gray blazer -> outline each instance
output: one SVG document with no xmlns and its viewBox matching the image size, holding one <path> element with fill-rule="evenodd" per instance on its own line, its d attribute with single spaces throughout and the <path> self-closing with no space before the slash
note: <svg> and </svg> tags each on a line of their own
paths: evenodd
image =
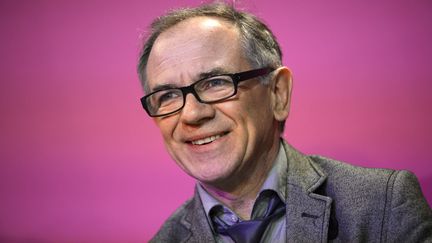
<svg viewBox="0 0 432 243">
<path fill-rule="evenodd" d="M 432 212 L 424 198 L 416 178 L 413 174 L 407 171 L 397 171 L 385 169 L 375 169 L 358 167 L 319 156 L 305 156 L 284 142 L 285 151 L 287 152 L 288 164 L 286 214 L 286 242 L 432 242 Z M 163 225 L 159 231 L 150 242 L 202 242 L 206 243 L 215 242 L 201 202 L 196 191 L 194 197 L 183 204 Z"/>
</svg>

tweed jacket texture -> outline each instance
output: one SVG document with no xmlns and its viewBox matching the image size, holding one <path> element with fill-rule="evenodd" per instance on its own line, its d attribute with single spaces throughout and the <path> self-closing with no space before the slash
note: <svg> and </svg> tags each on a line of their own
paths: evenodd
<svg viewBox="0 0 432 243">
<path fill-rule="evenodd" d="M 358 167 L 319 156 L 306 156 L 284 142 L 288 163 L 286 214 L 286 242 L 432 242 L 432 211 L 423 196 L 416 177 L 410 172 L 384 169 L 375 169 Z M 162 226 L 159 231 L 150 242 L 202 242 L 209 243 L 215 241 L 206 217 L 199 195 L 196 191 L 194 196 L 175 211 Z"/>
</svg>

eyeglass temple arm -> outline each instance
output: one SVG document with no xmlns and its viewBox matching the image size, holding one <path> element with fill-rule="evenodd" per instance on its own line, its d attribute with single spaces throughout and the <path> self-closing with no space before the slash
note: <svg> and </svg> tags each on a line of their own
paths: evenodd
<svg viewBox="0 0 432 243">
<path fill-rule="evenodd" d="M 273 71 L 274 69 L 275 68 L 267 67 L 265 68 L 263 68 L 255 70 L 248 71 L 236 74 L 235 78 L 237 81 L 238 82 L 261 76 L 265 75 Z"/>
</svg>

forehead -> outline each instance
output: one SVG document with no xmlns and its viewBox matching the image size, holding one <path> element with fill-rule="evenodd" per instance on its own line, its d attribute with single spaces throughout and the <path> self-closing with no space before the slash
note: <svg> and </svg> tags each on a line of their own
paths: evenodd
<svg viewBox="0 0 432 243">
<path fill-rule="evenodd" d="M 178 45 L 187 44 L 203 40 L 216 40 L 213 38 L 217 38 L 221 42 L 227 39 L 233 41 L 238 40 L 238 30 L 233 24 L 221 18 L 213 17 L 194 17 L 180 22 L 160 34 L 156 40 L 152 49 L 152 53 L 156 54 L 163 49 L 169 47 L 173 47 L 172 44 Z"/>
<path fill-rule="evenodd" d="M 239 38 L 238 29 L 230 23 L 220 18 L 208 17 L 194 17 L 183 21 L 163 32 L 156 40 L 150 54 L 147 66 L 147 78 L 150 89 L 155 83 L 160 84 L 164 82 L 169 82 L 194 79 L 198 76 L 200 72 L 207 72 L 212 69 L 218 68 L 227 70 L 231 69 L 236 71 L 236 66 L 240 65 L 244 60 Z"/>
</svg>

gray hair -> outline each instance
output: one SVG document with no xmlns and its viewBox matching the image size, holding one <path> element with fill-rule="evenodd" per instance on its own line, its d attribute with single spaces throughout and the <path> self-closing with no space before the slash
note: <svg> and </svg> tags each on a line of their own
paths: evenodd
<svg viewBox="0 0 432 243">
<path fill-rule="evenodd" d="M 278 43 L 275 37 L 269 28 L 260 20 L 255 16 L 249 13 L 237 10 L 232 6 L 226 3 L 220 2 L 216 2 L 209 4 L 205 4 L 195 8 L 185 8 L 173 10 L 164 15 L 159 17 L 153 21 L 150 27 L 150 32 L 145 41 L 140 54 L 139 61 L 137 69 L 140 80 L 145 92 L 149 92 L 149 89 L 146 78 L 146 69 L 149 56 L 152 48 L 156 40 L 161 33 L 172 27 L 182 21 L 195 17 L 215 17 L 220 18 L 234 25 L 239 31 L 241 46 L 247 59 L 253 68 L 270 67 L 276 68 L 282 66 L 282 53 Z M 261 79 L 264 84 L 269 79 Z M 283 125 L 280 127 L 283 129 Z"/>
</svg>

